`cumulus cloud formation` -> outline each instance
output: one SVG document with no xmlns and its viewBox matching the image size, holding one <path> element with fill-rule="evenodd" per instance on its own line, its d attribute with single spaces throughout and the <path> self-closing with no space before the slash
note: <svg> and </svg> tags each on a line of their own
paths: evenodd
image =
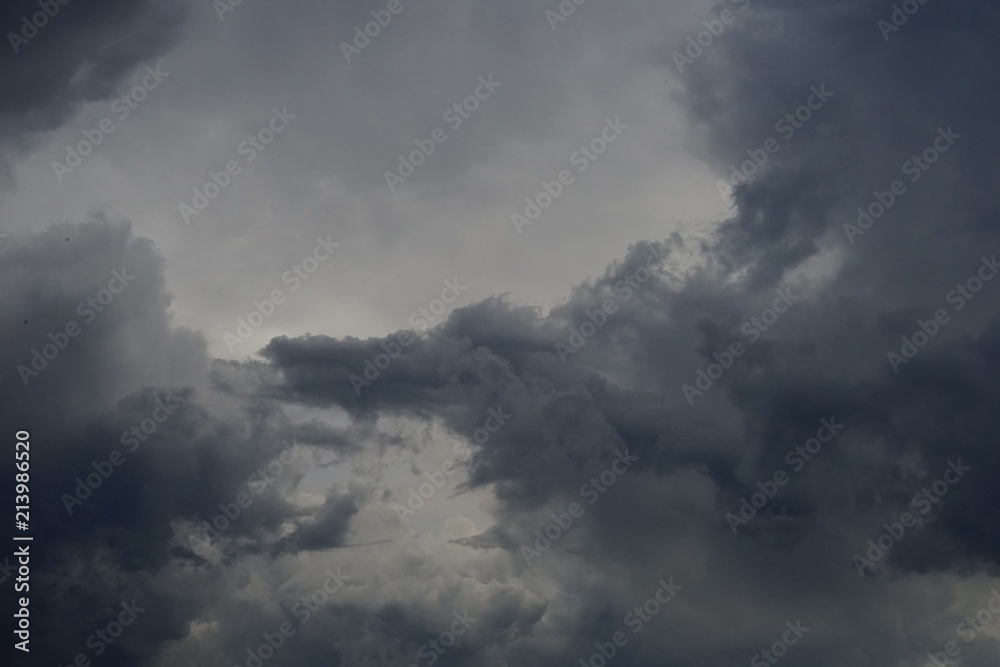
<svg viewBox="0 0 1000 667">
<path fill-rule="evenodd" d="M 4 79 L 27 94 L 3 103 L 0 131 L 18 182 L 1 201 L 1 422 L 8 442 L 30 441 L 30 523 L 0 562 L 7 622 L 31 631 L 7 644 L 12 664 L 107 665 L 663 665 L 992 665 L 998 648 L 997 431 L 1000 242 L 995 223 L 991 71 L 1000 15 L 990 3 L 761 0 L 664 8 L 657 3 L 514 3 L 254 6 L 222 0 L 197 10 L 151 3 L 77 6 L 71 0 L 0 59 Z M 107 196 L 63 189 L 31 165 L 51 134 L 88 119 L 82 104 L 104 100 L 154 57 L 169 58 L 175 86 L 89 168 Z M 472 94 L 491 62 L 502 85 L 441 142 L 400 194 L 385 189 L 381 167 L 426 144 L 444 109 Z M 301 117 L 239 176 L 225 162 L 260 118 L 219 118 L 234 98 L 292 107 Z M 216 222 L 185 229 L 175 210 L 184 189 L 178 145 L 204 157 L 204 172 L 232 176 L 205 214 Z M 635 121 L 619 143 L 594 139 L 615 111 Z M 241 59 L 245 78 L 229 80 L 224 56 L 198 67 L 195 55 L 214 51 Z M 319 231 L 342 243 L 328 263 L 310 255 Z M 529 228 L 510 225 L 527 197 L 541 209 Z M 131 216 L 121 215 L 113 197 L 140 184 Z M 528 292 L 520 280 L 547 272 L 558 288 Z M 4 12 L 11 27 L 40 9 L 23 3 Z M 9 456 L 3 485 L 14 499 L 20 466 Z M 241 337 L 238 354 L 220 354 L 221 329 Z M 683 198 L 690 177 L 706 201 L 690 208 Z M 129 173 L 141 164 L 159 175 L 149 182 Z M 328 228 L 312 221 L 311 210 L 330 210 Z M 653 71 L 666 88 L 639 91 Z M 16 567 L 28 544 L 31 577 Z M 414 240 L 414 223 L 436 241 Z M 330 56 L 321 71 L 311 48 Z"/>
</svg>

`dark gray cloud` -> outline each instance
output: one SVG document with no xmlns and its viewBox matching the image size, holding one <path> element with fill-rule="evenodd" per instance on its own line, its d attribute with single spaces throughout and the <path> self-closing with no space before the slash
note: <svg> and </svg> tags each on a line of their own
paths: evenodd
<svg viewBox="0 0 1000 667">
<path fill-rule="evenodd" d="M 101 660 L 106 664 L 241 664 L 286 621 L 294 628 L 273 659 L 291 664 L 431 664 L 494 665 L 577 665 L 621 629 L 629 640 L 613 658 L 621 665 L 711 665 L 750 661 L 797 621 L 810 628 L 785 659 L 789 664 L 920 664 L 961 637 L 957 624 L 987 605 L 997 572 L 995 411 L 1000 323 L 994 302 L 995 212 L 991 73 L 999 11 L 988 3 L 925 4 L 886 40 L 878 25 L 894 8 L 870 1 L 806 2 L 758 0 L 678 77 L 669 41 L 649 55 L 676 82 L 701 154 L 721 177 L 780 132 L 776 124 L 821 85 L 834 93 L 733 195 L 733 213 L 707 232 L 640 241 L 547 312 L 501 294 L 457 308 L 436 327 L 369 338 L 287 332 L 245 361 L 211 360 L 203 337 L 173 323 L 163 257 L 125 221 L 98 219 L 4 239 L 0 254 L 4 284 L 0 386 L 11 407 L 0 419 L 6 433 L 31 428 L 38 522 L 37 615 L 40 659 L 67 664 L 123 600 L 148 608 Z M 517 45 L 534 54 L 548 25 L 526 9 L 470 6 L 468 22 L 493 29 L 483 47 L 499 57 Z M 125 269 L 136 275 L 25 387 L 19 369 L 78 313 L 75 309 Z M 70 516 L 61 496 L 121 446 L 133 425 L 147 436 Z M 619 4 L 577 6 L 576 24 L 596 52 L 632 8 Z M 993 628 L 960 645 L 965 666 L 989 665 Z M 902 182 L 886 212 L 858 233 L 858 208 L 888 200 L 896 179 Z M 681 585 L 671 603 L 634 611 L 656 595 L 664 580 Z M 397 512 L 409 488 L 425 489 L 411 519 Z M 947 148 L 925 169 L 911 160 L 936 143 Z M 151 434 L 141 427 L 162 403 L 172 408 Z M 372 68 L 413 66 L 379 59 L 379 44 L 364 54 Z M 886 532 L 901 531 L 885 554 L 869 553 Z M 449 628 L 458 636 L 453 649 L 436 651 Z M 458 20 L 428 9 L 421 22 Z M 493 139 L 516 129 L 510 112 Z M 773 495 L 752 512 L 747 502 Z"/>
<path fill-rule="evenodd" d="M 0 137 L 6 146 L 25 147 L 39 133 L 56 129 L 85 103 L 110 99 L 122 81 L 138 65 L 161 55 L 178 41 L 188 3 L 173 3 L 151 0 L 76 2 L 40 2 L 36 0 L 15 0 L 4 5 L 0 19 L 5 38 L 0 54 L 0 75 L 9 94 L 0 105 Z"/>
</svg>

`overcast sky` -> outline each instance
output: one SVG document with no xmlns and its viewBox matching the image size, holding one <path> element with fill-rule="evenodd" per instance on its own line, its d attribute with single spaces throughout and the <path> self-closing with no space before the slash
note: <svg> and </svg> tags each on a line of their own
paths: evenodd
<svg viewBox="0 0 1000 667">
<path fill-rule="evenodd" d="M 3 474 L 10 501 L 26 479 L 31 517 L 0 563 L 13 665 L 135 666 L 383 665 L 713 667 L 732 664 L 885 667 L 988 667 L 1000 656 L 1000 555 L 997 471 L 1000 236 L 995 202 L 1000 12 L 993 4 L 870 0 L 581 1 L 379 0 L 368 2 L 14 0 L 1 9 L 0 96 L 0 425 L 10 447 Z M 30 545 L 30 578 L 18 582 L 16 550 Z M 30 609 L 29 635 L 13 634 L 21 607 Z"/>
</svg>

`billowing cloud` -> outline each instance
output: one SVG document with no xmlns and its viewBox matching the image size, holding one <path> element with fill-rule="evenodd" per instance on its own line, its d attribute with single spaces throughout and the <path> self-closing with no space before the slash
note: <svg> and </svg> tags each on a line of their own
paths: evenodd
<svg viewBox="0 0 1000 667">
<path fill-rule="evenodd" d="M 986 666 L 995 650 L 996 503 L 997 361 L 1000 326 L 993 300 L 997 263 L 989 86 L 998 10 L 984 2 L 950 5 L 755 0 L 722 5 L 692 24 L 692 41 L 666 41 L 645 57 L 671 75 L 697 147 L 733 203 L 729 216 L 706 229 L 674 230 L 637 242 L 547 310 L 501 294 L 458 305 L 426 327 L 369 337 L 287 331 L 244 360 L 213 360 L 205 335 L 177 324 L 162 251 L 125 221 L 103 216 L 2 239 L 1 389 L 10 408 L 0 417 L 5 433 L 32 432 L 32 659 L 69 665 L 79 652 L 97 664 L 278 664 L 644 665 L 788 664 L 920 665 L 957 648 L 964 667 Z M 613 35 L 630 9 L 585 4 L 553 30 L 525 28 L 526 8 L 470 7 L 473 22 L 499 26 L 487 47 L 502 52 L 516 36 L 529 52 L 576 21 L 597 53 L 607 49 L 596 16 Z M 515 126 L 499 123 L 497 146 Z M 691 60 L 678 73 L 676 51 Z"/>
</svg>

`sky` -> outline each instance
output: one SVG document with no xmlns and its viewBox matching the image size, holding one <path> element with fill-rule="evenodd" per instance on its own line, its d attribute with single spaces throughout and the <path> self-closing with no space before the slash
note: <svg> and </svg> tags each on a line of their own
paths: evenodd
<svg viewBox="0 0 1000 667">
<path fill-rule="evenodd" d="M 9 665 L 103 666 L 642 666 L 981 667 L 997 664 L 1000 635 L 998 436 L 1000 242 L 995 201 L 1000 11 L 993 3 L 865 0 L 725 0 L 721 3 L 590 0 L 157 1 L 13 0 L 0 9 L 0 280 L 0 430 L 9 446 L 2 473 L 13 538 L 0 556 Z"/>
</svg>

